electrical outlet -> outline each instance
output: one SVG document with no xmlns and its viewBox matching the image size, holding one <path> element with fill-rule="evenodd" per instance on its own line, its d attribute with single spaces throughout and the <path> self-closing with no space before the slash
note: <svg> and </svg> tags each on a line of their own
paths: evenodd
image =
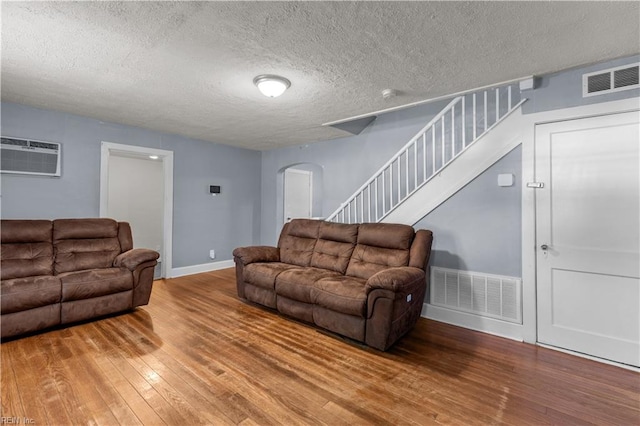
<svg viewBox="0 0 640 426">
<path fill-rule="evenodd" d="M 210 259 L 215 259 L 215 250 L 210 250 L 209 255 Z"/>
</svg>

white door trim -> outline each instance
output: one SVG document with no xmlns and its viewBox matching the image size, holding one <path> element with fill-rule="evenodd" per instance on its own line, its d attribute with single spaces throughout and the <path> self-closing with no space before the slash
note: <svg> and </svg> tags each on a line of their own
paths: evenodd
<svg viewBox="0 0 640 426">
<path fill-rule="evenodd" d="M 535 189 L 527 188 L 527 182 L 535 182 L 535 135 L 537 126 L 543 124 L 624 112 L 637 111 L 640 115 L 640 98 L 630 98 L 625 100 L 601 103 L 532 114 L 524 115 L 525 123 L 523 127 L 522 160 L 522 267 L 523 293 L 523 341 L 530 343 L 537 343 L 537 308 L 536 304 L 537 294 L 536 267 L 536 226 L 535 203 Z"/>
<path fill-rule="evenodd" d="M 171 278 L 172 266 L 172 238 L 173 208 L 173 151 L 114 143 L 102 141 L 101 146 L 100 194 L 100 217 L 106 217 L 108 210 L 108 179 L 109 161 L 111 154 L 115 152 L 140 154 L 149 155 L 157 155 L 163 164 L 164 184 L 163 230 L 164 234 L 163 241 L 163 257 L 161 265 L 163 278 Z"/>
</svg>

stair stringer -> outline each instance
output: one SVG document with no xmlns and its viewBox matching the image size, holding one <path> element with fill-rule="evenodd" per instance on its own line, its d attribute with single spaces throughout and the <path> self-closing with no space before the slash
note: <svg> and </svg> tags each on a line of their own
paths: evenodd
<svg viewBox="0 0 640 426">
<path fill-rule="evenodd" d="M 483 135 L 433 177 L 425 184 L 384 217 L 380 222 L 415 224 L 507 154 L 522 142 L 525 122 L 521 106 L 514 110 L 500 122 Z"/>
</svg>

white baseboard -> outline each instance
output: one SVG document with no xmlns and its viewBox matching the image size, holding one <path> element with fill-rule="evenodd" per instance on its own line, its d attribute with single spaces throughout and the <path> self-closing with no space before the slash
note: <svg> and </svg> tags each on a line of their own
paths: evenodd
<svg viewBox="0 0 640 426">
<path fill-rule="evenodd" d="M 521 324 L 516 324 L 464 312 L 457 311 L 425 303 L 424 302 L 421 316 L 430 319 L 494 335 L 518 341 L 523 341 L 523 333 Z"/>
<path fill-rule="evenodd" d="M 226 261 L 213 262 L 204 264 L 188 266 L 186 267 L 173 268 L 171 272 L 171 278 L 173 278 L 207 272 L 233 267 L 235 265 L 233 260 L 224 260 Z"/>
</svg>

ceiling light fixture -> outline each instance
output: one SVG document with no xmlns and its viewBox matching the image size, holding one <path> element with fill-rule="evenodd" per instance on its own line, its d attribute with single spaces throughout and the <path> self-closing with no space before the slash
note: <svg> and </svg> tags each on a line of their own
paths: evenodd
<svg viewBox="0 0 640 426">
<path fill-rule="evenodd" d="M 159 159 L 159 156 L 157 155 L 149 155 L 149 158 L 155 160 Z"/>
<path fill-rule="evenodd" d="M 274 75 L 260 75 L 255 77 L 253 81 L 263 95 L 274 98 L 281 95 L 289 88 L 291 84 L 289 80 L 283 77 L 278 76 Z"/>
</svg>

